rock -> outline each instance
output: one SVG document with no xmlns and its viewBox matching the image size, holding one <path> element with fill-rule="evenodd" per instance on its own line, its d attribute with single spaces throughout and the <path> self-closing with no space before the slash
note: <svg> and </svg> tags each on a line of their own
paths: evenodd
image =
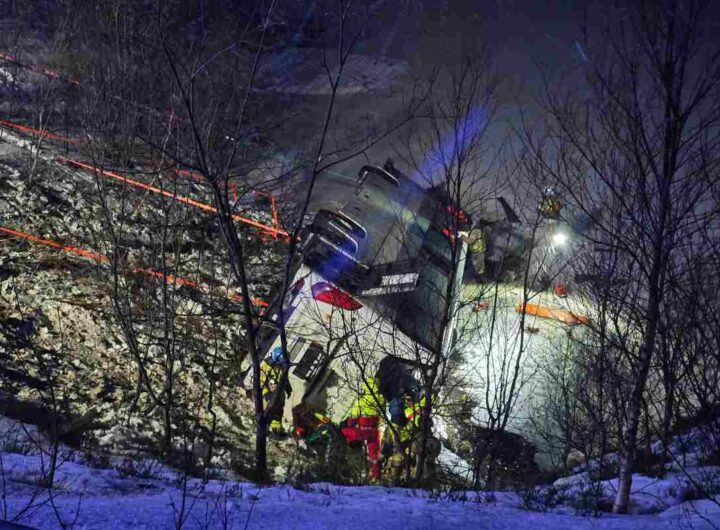
<svg viewBox="0 0 720 530">
<path fill-rule="evenodd" d="M 582 452 L 576 449 L 572 449 L 567 456 L 566 465 L 569 468 L 573 468 L 585 462 L 586 457 Z"/>
</svg>

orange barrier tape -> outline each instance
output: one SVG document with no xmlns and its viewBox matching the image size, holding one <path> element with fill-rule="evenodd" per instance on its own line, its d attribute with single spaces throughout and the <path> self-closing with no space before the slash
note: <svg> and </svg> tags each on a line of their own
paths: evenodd
<svg viewBox="0 0 720 530">
<path fill-rule="evenodd" d="M 80 83 L 78 79 L 62 76 L 58 71 L 37 65 L 32 65 L 20 62 L 15 56 L 1 52 L 0 53 L 0 59 L 13 63 L 22 68 L 42 74 L 49 78 L 53 79 L 64 80 L 72 84 L 79 85 Z"/>
<path fill-rule="evenodd" d="M 276 201 L 274 196 L 272 194 L 270 195 L 273 221 L 275 226 L 277 230 L 280 230 L 279 217 L 276 205 Z"/>
<path fill-rule="evenodd" d="M 193 180 L 201 182 L 204 180 L 201 174 L 198 173 L 194 171 L 176 168 L 175 171 L 176 174 L 182 176 L 191 178 Z"/>
<path fill-rule="evenodd" d="M 37 136 L 46 137 L 53 140 L 60 141 L 71 144 L 77 144 L 81 143 L 80 140 L 73 139 L 55 134 L 45 130 L 41 130 L 6 120 L 0 119 L 0 126 L 26 133 L 32 134 Z"/>
<path fill-rule="evenodd" d="M 63 251 L 75 255 L 103 264 L 111 262 L 108 257 L 89 250 L 73 246 L 63 244 L 31 234 L 10 228 L 0 226 L 0 232 L 12 236 L 49 247 L 59 251 Z M 152 269 L 140 268 L 133 268 L 131 273 L 145 275 L 161 279 L 170 284 L 188 287 L 207 294 L 212 294 L 210 288 L 199 283 L 181 277 L 163 273 Z M 254 305 L 261 307 L 268 307 L 268 303 L 261 299 L 256 298 L 252 298 L 251 301 Z M 228 297 L 236 302 L 242 302 L 242 296 L 233 294 Z"/>
<path fill-rule="evenodd" d="M 254 191 L 255 194 L 259 196 L 266 197 L 270 200 L 271 210 L 273 222 L 274 225 L 277 230 L 281 230 L 275 198 L 273 194 L 268 192 L 258 191 Z M 235 187 L 235 194 L 237 188 Z M 237 186 L 233 184 L 233 186 Z"/>
<path fill-rule="evenodd" d="M 9 228 L 5 227 L 0 227 L 0 232 L 27 240 L 31 242 L 40 244 L 59 250 L 98 262 L 99 263 L 106 263 L 109 261 L 107 257 L 103 255 L 77 247 L 66 245 L 50 240 L 41 238 L 37 236 Z"/>
<path fill-rule="evenodd" d="M 176 168 L 175 171 L 176 174 L 181 176 L 188 177 L 197 182 L 204 183 L 205 179 L 202 175 L 194 171 L 189 170 L 185 170 Z M 238 200 L 237 185 L 233 183 L 228 183 L 228 190 L 230 191 L 232 198 L 234 204 Z"/>
<path fill-rule="evenodd" d="M 523 304 L 522 303 L 517 306 L 516 311 L 520 313 L 524 312 L 525 314 L 532 315 L 542 318 L 552 319 L 571 325 L 584 324 L 588 324 L 590 321 L 589 317 L 575 314 L 569 311 L 558 309 L 549 308 L 549 307 L 531 303 Z"/>
<path fill-rule="evenodd" d="M 105 176 L 117 179 L 135 187 L 175 198 L 179 201 L 201 209 L 215 213 L 216 209 L 210 205 L 168 192 L 119 175 L 111 172 L 104 171 L 79 161 L 59 156 L 58 161 L 84 169 L 95 171 Z M 252 226 L 269 234 L 276 240 L 280 235 L 285 239 L 289 239 L 289 234 L 280 227 L 275 198 L 272 194 L 256 191 L 258 195 L 266 196 L 270 198 L 273 223 L 272 227 L 240 215 L 233 215 L 233 220 Z M 0 119 L 0 126 L 54 140 L 76 145 L 82 143 L 81 141 L 6 120 Z M 189 177 L 197 181 L 202 181 L 202 176 L 193 171 L 179 169 L 175 169 L 175 173 L 179 175 Z M 237 184 L 230 183 L 228 187 L 232 195 L 234 204 L 238 199 Z"/>
<path fill-rule="evenodd" d="M 211 205 L 155 187 L 121 175 L 113 172 L 107 171 L 86 163 L 64 157 L 57 157 L 58 161 L 67 165 L 96 173 L 101 175 L 124 183 L 133 187 L 155 193 L 208 212 L 217 213 L 217 209 Z M 289 235 L 286 231 L 274 228 L 246 217 L 235 214 L 231 216 L 234 221 L 246 224 L 260 230 L 268 233 L 274 237 L 281 236 L 288 239 Z"/>
<path fill-rule="evenodd" d="M 175 198 L 179 201 L 201 209 L 214 213 L 218 211 L 212 206 L 190 198 L 177 195 L 123 176 L 110 172 L 104 171 L 79 161 L 59 156 L 58 161 L 84 169 L 96 171 L 105 176 L 119 180 L 127 184 L 156 193 Z M 274 197 L 270 194 L 255 192 L 269 197 L 271 202 L 273 221 L 274 226 L 270 226 L 239 215 L 233 215 L 233 220 L 249 225 L 266 232 L 276 239 L 280 236 L 287 239 L 290 235 L 280 228 Z M 0 119 L 0 126 L 27 133 L 71 144 L 81 144 L 80 140 L 73 139 L 6 120 Z M 202 177 L 195 172 L 187 170 L 175 169 L 176 174 L 192 178 L 197 181 L 201 181 Z M 237 202 L 237 184 L 231 183 L 229 187 L 233 197 L 233 201 Z"/>
<path fill-rule="evenodd" d="M 184 286 L 209 294 L 209 289 L 201 284 L 184 278 L 164 273 L 151 269 L 136 268 L 132 270 L 133 273 L 138 274 L 142 274 L 162 279 L 167 282 L 176 285 Z M 261 307 L 267 307 L 270 305 L 263 300 L 256 298 L 251 299 L 252 304 Z M 228 297 L 235 302 L 242 302 L 242 296 L 236 294 L 233 294 Z"/>
<path fill-rule="evenodd" d="M 282 234 L 283 231 L 279 223 L 279 218 L 276 206 L 275 198 L 272 193 L 257 191 L 253 191 L 257 195 L 267 197 L 270 199 L 271 205 L 271 212 L 273 220 L 274 229 L 277 233 L 270 234 L 276 239 L 278 234 Z M 179 169 L 175 169 L 175 173 L 178 175 L 188 177 L 197 182 L 204 182 L 204 177 L 200 174 L 194 171 Z M 228 183 L 228 189 L 231 194 L 233 204 L 237 203 L 238 199 L 238 187 L 236 183 Z"/>
</svg>

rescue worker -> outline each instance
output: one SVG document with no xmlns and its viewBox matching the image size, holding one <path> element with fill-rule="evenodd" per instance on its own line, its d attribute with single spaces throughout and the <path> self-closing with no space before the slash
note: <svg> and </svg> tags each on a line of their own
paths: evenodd
<svg viewBox="0 0 720 530">
<path fill-rule="evenodd" d="M 283 423 L 283 415 L 286 396 L 290 397 L 292 390 L 287 378 L 281 386 L 282 372 L 286 365 L 286 360 L 281 347 L 276 347 L 272 352 L 271 356 L 267 358 L 261 363 L 260 384 L 266 412 L 270 420 L 269 430 L 271 434 L 281 436 L 285 434 Z"/>
<path fill-rule="evenodd" d="M 476 278 L 483 275 L 485 271 L 486 238 L 484 233 L 482 227 L 477 227 L 465 232 L 466 231 L 460 232 L 460 236 L 468 244 L 468 251 L 470 258 L 470 263 L 474 271 L 474 275 Z"/>
<path fill-rule="evenodd" d="M 383 434 L 383 443 L 382 454 L 389 467 L 390 474 L 393 485 L 399 485 L 408 460 L 410 432 L 406 427 L 407 423 L 403 407 L 403 416 L 399 418 L 393 415 Z"/>
<path fill-rule="evenodd" d="M 403 422 L 393 422 L 392 428 L 385 430 L 388 434 L 383 448 L 385 454 L 392 453 L 388 458 L 393 483 L 398 484 L 402 476 L 403 470 L 417 458 L 422 442 L 422 416 L 426 401 L 423 395 L 418 401 L 410 395 L 405 395 L 405 417 Z M 436 470 L 436 460 L 440 453 L 441 447 L 440 441 L 431 433 L 432 423 L 429 424 L 425 448 L 425 460 L 423 468 L 423 480 L 430 481 L 435 480 Z"/>
<path fill-rule="evenodd" d="M 370 464 L 370 475 L 371 481 L 379 481 L 381 469 L 380 462 L 380 418 L 384 415 L 385 405 L 385 400 L 380 392 L 375 378 L 369 378 L 363 385 L 361 394 L 357 396 L 351 407 L 348 418 L 341 425 L 341 432 L 349 445 L 359 442 L 366 444 L 368 460 Z"/>
<path fill-rule="evenodd" d="M 540 211 L 545 218 L 550 219 L 557 219 L 562 208 L 562 204 L 558 198 L 555 190 L 551 187 L 546 187 L 543 191 L 542 199 L 540 207 Z"/>
<path fill-rule="evenodd" d="M 422 442 L 422 420 L 424 411 L 426 404 L 426 399 L 424 395 L 417 401 L 408 400 L 405 412 L 408 422 L 405 428 L 410 431 L 410 444 L 409 451 L 411 458 L 416 459 L 418 456 Z M 441 451 L 442 447 L 440 441 L 432 434 L 432 419 L 428 417 L 427 436 L 425 443 L 425 456 L 423 470 L 423 480 L 428 481 L 433 481 L 436 477 L 436 461 Z"/>
</svg>

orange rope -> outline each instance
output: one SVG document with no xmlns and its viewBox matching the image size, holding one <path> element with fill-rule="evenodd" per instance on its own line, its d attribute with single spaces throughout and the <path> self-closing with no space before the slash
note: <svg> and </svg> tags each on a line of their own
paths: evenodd
<svg viewBox="0 0 720 530">
<path fill-rule="evenodd" d="M 202 175 L 194 171 L 175 168 L 175 173 L 181 176 L 189 177 L 194 180 L 202 183 L 203 179 Z"/>
<path fill-rule="evenodd" d="M 271 230 L 267 230 L 273 238 L 278 239 L 278 235 L 282 235 L 286 238 L 290 236 L 280 227 L 275 198 L 272 194 L 259 191 L 254 191 L 258 195 L 267 197 L 270 199 L 272 216 L 274 226 Z M 193 180 L 200 182 L 204 182 L 204 178 L 198 173 L 194 171 L 179 169 L 175 169 L 175 173 L 181 176 L 189 177 Z M 236 204 L 238 200 L 238 188 L 236 183 L 228 183 L 228 189 L 231 195 L 233 204 Z"/>
<path fill-rule="evenodd" d="M 62 251 L 89 259 L 99 263 L 106 263 L 109 261 L 107 257 L 100 254 L 77 247 L 66 245 L 50 240 L 41 238 L 37 236 L 9 228 L 0 226 L 0 232 L 27 240 L 28 241 L 44 245 L 54 249 Z"/>
<path fill-rule="evenodd" d="M 58 161 L 67 165 L 93 172 L 124 183 L 134 187 L 155 193 L 208 212 L 217 213 L 217 209 L 211 205 L 152 186 L 97 167 L 80 161 L 71 159 L 64 157 L 58 157 Z M 278 231 L 274 228 L 246 217 L 235 214 L 231 216 L 234 221 L 246 224 L 272 235 L 279 234 L 286 238 L 290 235 L 284 230 Z"/>
<path fill-rule="evenodd" d="M 68 245 L 64 245 L 58 242 L 36 236 L 22 231 L 0 226 L 0 232 L 51 248 L 88 259 L 98 263 L 109 263 L 110 261 L 108 257 L 86 249 Z M 131 273 L 145 275 L 161 279 L 170 284 L 188 287 L 207 294 L 212 293 L 210 288 L 197 282 L 173 275 L 160 272 L 152 269 L 138 268 L 133 268 Z M 255 298 L 250 299 L 254 305 L 261 307 L 268 307 L 268 303 L 261 299 Z M 238 302 L 242 301 L 242 296 L 233 293 L 229 298 L 234 301 Z"/>
<path fill-rule="evenodd" d="M 274 234 L 270 234 L 276 239 L 279 232 L 285 232 L 280 228 L 278 216 L 275 199 L 272 193 L 268 192 L 258 191 L 253 192 L 259 196 L 263 197 L 267 197 L 270 201 L 271 211 L 274 227 Z"/>
<path fill-rule="evenodd" d="M 278 211 L 277 212 L 276 201 L 274 195 L 270 194 L 271 205 L 273 220 L 276 230 L 276 235 L 280 229 Z"/>
<path fill-rule="evenodd" d="M 28 64 L 20 62 L 15 56 L 0 52 L 0 59 L 13 63 L 22 68 L 42 74 L 51 79 L 63 79 L 72 84 L 78 85 L 80 84 L 79 80 L 68 77 L 63 77 L 58 71 L 41 66 Z"/>
<path fill-rule="evenodd" d="M 16 123 L 6 120 L 0 119 L 0 126 L 22 132 L 31 134 L 42 137 L 46 137 L 53 140 L 60 141 L 71 144 L 79 144 L 82 143 L 78 140 L 62 136 L 43 130 L 36 129 L 28 126 Z"/>
<path fill-rule="evenodd" d="M 163 195 L 203 210 L 216 213 L 217 209 L 210 205 L 193 199 L 175 194 L 108 171 L 101 170 L 92 165 L 64 157 L 58 157 L 58 161 L 65 164 L 96 172 L 104 176 L 118 180 L 135 187 Z M 289 239 L 289 234 L 280 227 L 275 198 L 272 194 L 261 192 L 255 192 L 259 195 L 270 197 L 272 216 L 274 227 L 237 214 L 232 216 L 234 221 L 250 225 L 269 234 L 276 240 L 280 235 L 285 239 Z M 80 140 L 70 138 L 9 121 L 0 119 L 0 126 L 42 137 L 71 144 L 81 144 Z M 194 171 L 176 169 L 175 173 L 181 176 L 189 177 L 197 181 L 201 181 L 202 177 Z M 229 187 L 233 197 L 233 201 L 237 203 L 237 184 L 231 183 Z"/>
<path fill-rule="evenodd" d="M 164 273 L 151 269 L 136 268 L 132 270 L 133 273 L 138 274 L 142 274 L 162 279 L 167 282 L 176 285 L 185 286 L 207 294 L 210 292 L 208 287 L 188 279 Z M 251 302 L 255 305 L 261 307 L 268 307 L 268 303 L 261 299 L 255 298 L 251 298 Z M 234 293 L 228 297 L 235 302 L 242 302 L 242 296 Z"/>
</svg>

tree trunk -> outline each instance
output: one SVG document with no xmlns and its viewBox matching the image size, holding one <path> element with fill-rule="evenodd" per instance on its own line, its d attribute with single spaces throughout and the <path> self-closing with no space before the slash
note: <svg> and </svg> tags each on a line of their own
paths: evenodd
<svg viewBox="0 0 720 530">
<path fill-rule="evenodd" d="M 267 467 L 267 443 L 268 421 L 267 415 L 261 412 L 257 416 L 256 440 L 255 455 L 255 480 L 261 483 L 265 482 L 269 479 Z"/>
<path fill-rule="evenodd" d="M 662 427 L 661 439 L 663 450 L 663 462 L 667 461 L 671 456 L 669 449 L 669 445 L 673 420 L 675 405 L 674 395 L 675 391 L 674 384 L 670 383 L 666 385 L 666 394 L 664 402 L 663 422 Z"/>
<path fill-rule="evenodd" d="M 629 496 L 632 484 L 632 471 L 634 466 L 638 432 L 643 408 L 643 397 L 650 368 L 653 353 L 659 309 L 659 300 L 656 292 L 652 291 L 648 320 L 648 327 L 646 331 L 642 349 L 640 363 L 628 407 L 628 422 L 622 447 L 622 456 L 618 483 L 618 487 L 613 506 L 613 514 L 626 514 L 629 506 Z M 656 268 L 659 276 L 659 263 Z"/>
<path fill-rule="evenodd" d="M 432 401 L 432 385 L 437 375 L 437 368 L 433 367 L 425 384 L 424 391 L 425 405 L 422 410 L 421 428 L 420 437 L 415 474 L 415 478 L 418 483 L 422 482 L 424 473 L 425 463 L 427 459 L 427 443 L 429 435 Z"/>
<path fill-rule="evenodd" d="M 637 425 L 632 432 L 630 428 L 626 434 L 628 439 L 623 446 L 623 454 L 620 466 L 617 491 L 613 506 L 613 513 L 618 514 L 623 514 L 627 513 L 629 505 L 629 496 L 632 483 L 632 471 L 634 464 L 634 435 L 631 440 L 631 433 L 636 436 Z"/>
</svg>

